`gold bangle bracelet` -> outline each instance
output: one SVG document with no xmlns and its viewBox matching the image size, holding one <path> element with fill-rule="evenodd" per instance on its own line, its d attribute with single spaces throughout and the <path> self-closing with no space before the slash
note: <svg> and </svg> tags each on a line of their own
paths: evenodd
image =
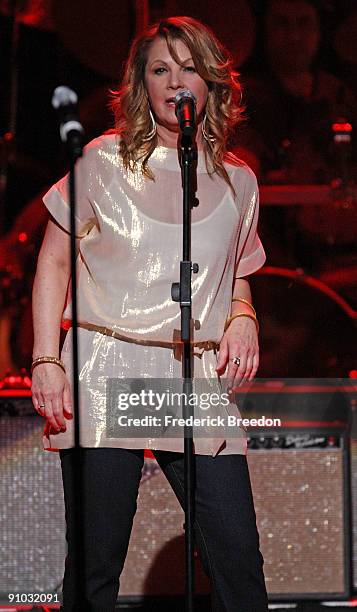
<svg viewBox="0 0 357 612">
<path fill-rule="evenodd" d="M 247 300 L 243 298 L 239 297 L 237 298 L 232 298 L 232 302 L 237 301 L 237 302 L 241 302 L 249 306 L 252 310 L 255 316 L 256 316 L 256 312 L 252 304 Z"/>
<path fill-rule="evenodd" d="M 57 365 L 62 368 L 63 371 L 66 372 L 64 363 L 59 359 L 55 357 L 51 356 L 40 356 L 33 361 L 31 367 L 31 374 L 36 366 L 41 364 L 44 363 L 52 363 Z"/>
<path fill-rule="evenodd" d="M 236 318 L 239 317 L 244 316 L 252 319 L 255 323 L 257 331 L 257 334 L 259 334 L 259 324 L 257 319 L 255 315 L 248 313 L 235 313 L 237 314 L 233 315 L 226 320 L 228 321 L 226 321 L 224 330 L 225 332 L 231 322 Z"/>
</svg>

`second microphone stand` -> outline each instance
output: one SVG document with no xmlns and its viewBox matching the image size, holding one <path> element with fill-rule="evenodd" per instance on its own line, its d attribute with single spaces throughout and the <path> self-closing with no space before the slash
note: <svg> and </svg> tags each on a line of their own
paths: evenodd
<svg viewBox="0 0 357 612">
<path fill-rule="evenodd" d="M 192 180 L 197 164 L 197 150 L 190 136 L 182 135 L 181 142 L 181 157 L 183 200 L 183 258 L 180 264 L 180 281 L 172 284 L 171 295 L 174 301 L 180 302 L 181 314 L 181 339 L 183 346 L 182 374 L 183 378 L 183 416 L 185 420 L 184 431 L 184 467 L 185 513 L 185 557 L 186 563 L 185 586 L 185 612 L 193 612 L 194 608 L 194 531 L 195 509 L 195 472 L 193 440 L 193 427 L 186 425 L 188 417 L 192 415 L 193 407 L 186 401 L 192 392 L 192 360 L 193 346 L 191 342 L 192 330 L 192 298 L 191 275 L 198 272 L 198 263 L 191 263 L 191 208 L 198 204 L 195 194 L 196 181 Z"/>
<path fill-rule="evenodd" d="M 78 328 L 77 278 L 76 247 L 76 198 L 75 165 L 78 158 L 82 156 L 82 151 L 79 143 L 69 141 L 67 146 L 70 165 L 69 172 L 70 229 L 71 278 L 72 292 L 72 348 L 73 356 L 72 363 L 73 371 L 72 375 L 73 393 L 74 444 L 74 478 L 72 484 L 72 494 L 74 501 L 74 523 L 75 527 L 73 537 L 74 543 L 73 548 L 75 576 L 76 605 L 78 610 L 84 610 L 86 606 L 84 580 L 85 582 L 86 562 L 85 557 L 83 515 L 84 506 L 83 493 L 83 465 L 81 452 L 80 433 L 79 361 Z"/>
</svg>

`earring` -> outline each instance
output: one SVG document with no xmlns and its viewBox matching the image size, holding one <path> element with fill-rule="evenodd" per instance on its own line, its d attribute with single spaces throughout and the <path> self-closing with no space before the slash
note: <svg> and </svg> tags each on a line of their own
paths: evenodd
<svg viewBox="0 0 357 612">
<path fill-rule="evenodd" d="M 202 122 L 201 127 L 202 134 L 205 140 L 212 143 L 216 141 L 216 139 L 207 132 L 206 129 L 207 114 L 206 113 Z"/>
<path fill-rule="evenodd" d="M 156 134 L 157 130 L 156 123 L 152 112 L 150 106 L 149 109 L 149 113 L 152 124 L 152 128 L 151 129 L 145 138 L 142 139 L 143 142 L 146 142 L 152 140 Z"/>
</svg>

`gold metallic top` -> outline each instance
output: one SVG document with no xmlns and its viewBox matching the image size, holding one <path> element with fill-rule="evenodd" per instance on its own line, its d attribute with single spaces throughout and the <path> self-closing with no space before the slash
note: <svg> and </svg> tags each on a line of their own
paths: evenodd
<svg viewBox="0 0 357 612">
<path fill-rule="evenodd" d="M 115 135 L 104 135 L 89 143 L 76 167 L 77 189 L 77 235 L 81 238 L 78 260 L 78 278 L 80 421 L 81 446 L 93 447 L 147 448 L 183 452 L 183 438 L 150 437 L 144 430 L 133 436 L 111 437 L 107 427 L 107 380 L 115 377 L 126 391 L 129 379 L 166 379 L 182 377 L 182 346 L 180 334 L 180 305 L 171 299 L 171 284 L 179 280 L 182 255 L 182 202 L 181 171 L 176 150 L 162 147 L 156 149 L 149 162 L 156 181 L 144 178 L 139 165 L 135 172 L 126 171 L 119 156 Z M 199 272 L 192 275 L 193 355 L 193 375 L 196 380 L 203 379 L 212 391 L 219 392 L 221 383 L 215 369 L 217 365 L 217 350 L 231 306 L 233 278 L 248 275 L 263 265 L 266 256 L 256 231 L 258 218 L 258 190 L 255 176 L 244 163 L 226 166 L 236 193 L 235 199 L 229 186 L 216 175 L 208 176 L 203 153 L 199 153 L 197 169 L 197 195 L 200 205 L 192 210 L 192 261 L 199 264 Z M 246 452 L 246 438 L 244 428 L 233 438 L 219 427 L 207 430 L 207 436 L 194 439 L 195 453 L 215 455 Z M 69 231 L 68 176 L 64 176 L 44 197 L 44 202 L 51 214 L 63 228 Z M 74 446 L 73 420 L 68 420 L 66 432 L 54 433 L 47 424 L 43 440 L 44 448 L 54 450 Z M 61 355 L 70 382 L 72 378 L 71 328 L 66 337 Z M 66 327 L 71 325 L 71 298 L 69 294 L 62 322 Z M 239 409 L 231 402 L 225 410 L 229 414 L 239 417 Z"/>
</svg>

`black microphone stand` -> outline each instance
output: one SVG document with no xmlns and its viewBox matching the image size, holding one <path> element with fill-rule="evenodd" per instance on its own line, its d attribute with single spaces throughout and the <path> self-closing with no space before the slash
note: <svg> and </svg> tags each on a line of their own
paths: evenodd
<svg viewBox="0 0 357 612">
<path fill-rule="evenodd" d="M 192 360 L 193 346 L 191 342 L 192 331 L 191 327 L 192 321 L 191 313 L 192 307 L 192 300 L 191 273 L 198 273 L 198 263 L 192 264 L 191 259 L 191 208 L 199 203 L 194 196 L 192 177 L 193 167 L 197 162 L 197 150 L 192 141 L 192 137 L 182 134 L 180 147 L 181 155 L 183 198 L 183 259 L 180 263 L 180 281 L 172 284 L 171 295 L 174 301 L 180 302 L 181 314 L 181 340 L 183 344 L 183 359 L 182 363 L 184 400 L 183 405 L 183 416 L 185 420 L 184 431 L 184 457 L 185 523 L 185 557 L 186 563 L 185 586 L 185 612 L 193 612 L 194 608 L 194 530 L 195 496 L 195 470 L 193 446 L 193 427 L 186 425 L 187 419 L 193 412 L 193 407 L 187 403 L 187 398 L 192 394 Z"/>
<path fill-rule="evenodd" d="M 76 580 L 76 609 L 85 611 L 85 600 L 84 582 L 85 570 L 85 554 L 83 538 L 83 471 L 80 441 L 79 385 L 78 348 L 78 318 L 77 295 L 76 252 L 76 194 L 75 165 L 78 158 L 82 156 L 82 137 L 75 132 L 69 132 L 65 140 L 69 163 L 69 193 L 70 215 L 70 241 L 72 304 L 72 358 L 73 368 L 72 385 L 74 432 L 74 479 L 72 485 L 72 498 L 74 499 L 75 511 L 74 523 L 75 527 L 73 536 L 74 540 L 74 564 Z"/>
</svg>

